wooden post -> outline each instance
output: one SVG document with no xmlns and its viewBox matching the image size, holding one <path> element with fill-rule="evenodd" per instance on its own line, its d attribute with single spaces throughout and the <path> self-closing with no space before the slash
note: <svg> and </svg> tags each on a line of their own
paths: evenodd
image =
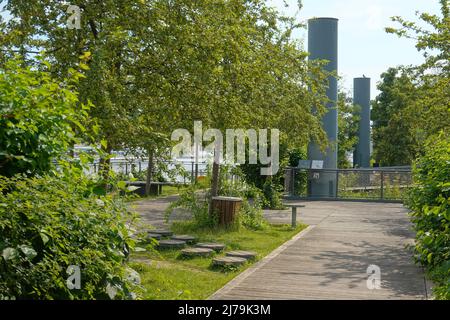
<svg viewBox="0 0 450 320">
<path fill-rule="evenodd" d="M 219 225 L 226 226 L 232 224 L 235 220 L 238 214 L 241 207 L 242 202 L 242 198 L 230 197 L 212 197 L 212 211 L 218 214 L 219 221 Z"/>
<path fill-rule="evenodd" d="M 292 228 L 295 228 L 297 224 L 296 225 L 297 212 L 297 208 L 298 207 L 294 206 L 292 208 L 292 217 L 291 224 Z"/>
<path fill-rule="evenodd" d="M 214 152 L 214 159 L 212 169 L 211 193 L 211 197 L 215 197 L 218 196 L 219 186 L 219 174 L 220 166 L 219 168 L 220 157 L 219 150 L 218 152 L 217 147 Z M 213 205 L 212 200 L 211 200 L 209 208 L 209 214 L 212 214 L 214 206 Z"/>
<path fill-rule="evenodd" d="M 151 184 L 153 176 L 152 177 L 153 171 L 153 163 L 154 159 L 153 158 L 153 154 L 152 150 L 148 149 L 148 159 L 147 172 L 146 181 L 145 192 L 146 196 L 150 195 L 150 192 Z"/>
</svg>

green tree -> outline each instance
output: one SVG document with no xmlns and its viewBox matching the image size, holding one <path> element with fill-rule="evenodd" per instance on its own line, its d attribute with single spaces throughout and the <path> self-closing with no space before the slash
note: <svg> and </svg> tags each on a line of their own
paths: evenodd
<svg viewBox="0 0 450 320">
<path fill-rule="evenodd" d="M 407 21 L 400 17 L 393 17 L 392 20 L 400 24 L 400 28 L 386 28 L 387 32 L 416 41 L 416 48 L 423 53 L 425 61 L 422 65 L 406 68 L 409 79 L 402 90 L 397 95 L 407 96 L 409 100 L 403 111 L 397 114 L 395 121 L 408 129 L 403 128 L 406 134 L 399 137 L 404 137 L 407 143 L 400 143 L 401 147 L 409 144 L 410 148 L 403 148 L 405 158 L 410 162 L 411 155 L 421 154 L 422 146 L 428 138 L 438 134 L 441 130 L 446 131 L 450 130 L 450 92 L 449 88 L 450 84 L 450 0 L 440 0 L 441 14 L 418 13 L 423 27 L 416 23 Z"/>
<path fill-rule="evenodd" d="M 44 0 L 33 0 L 26 5 L 21 1 L 9 0 L 6 7 L 15 18 L 8 22 L 6 35 L 1 39 L 2 47 L 8 53 L 15 50 L 30 52 L 43 50 L 55 62 L 56 76 L 63 74 L 67 67 L 74 64 L 79 55 L 87 51 L 91 53 L 86 69 L 86 77 L 79 87 L 81 102 L 90 99 L 95 106 L 89 114 L 101 124 L 101 138 L 107 140 L 107 150 L 132 146 L 136 150 L 145 150 L 150 160 L 167 151 L 169 134 L 176 128 L 192 128 L 193 120 L 202 120 L 205 126 L 223 130 L 230 128 L 281 128 L 289 137 L 290 143 L 305 144 L 312 138 L 325 144 L 326 139 L 320 125 L 320 117 L 323 113 L 324 89 L 327 75 L 321 72 L 320 63 L 308 63 L 306 52 L 291 37 L 292 31 L 299 26 L 292 19 L 284 17 L 260 0 L 237 1 L 213 0 L 193 1 L 181 0 L 173 1 L 153 0 L 140 1 L 72 2 L 81 8 L 81 30 L 70 30 L 66 28 L 67 7 L 61 3 L 54 4 Z M 213 195 L 217 189 L 218 166 L 213 167 Z M 317 112 L 311 112 L 314 106 Z"/>
<path fill-rule="evenodd" d="M 360 117 L 358 116 L 360 107 L 353 105 L 353 99 L 344 91 L 340 91 L 338 95 L 338 105 L 337 103 L 338 113 L 338 168 L 351 168 L 352 165 L 348 159 L 348 154 L 353 151 L 358 141 L 358 124 Z"/>
<path fill-rule="evenodd" d="M 65 157 L 70 147 L 81 140 L 78 136 L 79 132 L 85 131 L 89 106 L 78 103 L 78 95 L 73 91 L 81 74 L 72 69 L 71 78 L 60 81 L 54 80 L 50 74 L 52 69 L 47 61 L 43 61 L 42 66 L 47 70 L 41 71 L 31 67 L 21 68 L 23 61 L 18 58 L 14 58 L 6 63 L 0 70 L 0 175 L 10 177 L 18 173 L 25 173 L 29 175 L 39 174 L 48 171 L 52 166 L 52 162 Z"/>
<path fill-rule="evenodd" d="M 57 82 L 49 75 L 52 69 L 47 60 L 34 67 L 24 67 L 22 59 L 14 58 L 0 68 L 0 247 L 0 299 L 102 299 L 115 298 L 128 299 L 136 297 L 136 273 L 124 265 L 134 245 L 129 230 L 134 227 L 134 217 L 128 210 L 124 199 L 120 198 L 118 190 L 106 195 L 100 195 L 97 179 L 86 177 L 83 166 L 90 158 L 80 154 L 80 161 L 73 161 L 68 152 L 73 143 L 81 141 L 88 111 L 88 107 L 78 103 L 78 94 L 74 89 L 81 74 L 71 69 L 71 78 Z M 79 290 L 71 290 L 66 283 L 71 266 L 79 267 L 81 283 Z M 125 192 L 124 182 L 117 184 Z M 58 162 L 58 168 L 52 165 L 53 160 Z"/>
<path fill-rule="evenodd" d="M 416 260 L 426 267 L 435 285 L 434 292 L 437 299 L 450 299 L 449 281 L 450 277 L 449 236 L 449 205 L 450 201 L 449 186 L 449 170 L 450 140 L 448 136 L 450 125 L 450 0 L 440 0 L 441 10 L 441 15 L 433 15 L 423 12 L 419 16 L 426 27 L 420 27 L 415 23 L 406 21 L 400 17 L 394 17 L 393 20 L 400 23 L 400 29 L 387 28 L 387 32 L 414 39 L 418 50 L 424 53 L 425 63 L 419 66 L 410 68 L 418 82 L 418 99 L 405 110 L 413 119 L 408 120 L 417 138 L 417 144 L 420 148 L 419 157 L 415 163 L 414 168 L 415 185 L 412 189 L 407 205 L 412 209 L 412 220 L 417 231 L 415 248 Z"/>
<path fill-rule="evenodd" d="M 407 70 L 403 70 L 399 68 L 391 68 L 381 75 L 382 81 L 377 85 L 381 93 L 375 98 L 372 107 L 374 154 L 375 161 L 381 166 L 410 165 L 417 152 L 417 136 L 414 130 L 414 115 L 409 113 L 415 105 L 419 95 L 419 89 L 417 84 L 412 80 L 412 76 Z"/>
</svg>

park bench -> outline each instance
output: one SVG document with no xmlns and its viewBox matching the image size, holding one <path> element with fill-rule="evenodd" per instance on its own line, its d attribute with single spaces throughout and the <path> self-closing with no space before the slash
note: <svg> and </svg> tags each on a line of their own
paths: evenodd
<svg viewBox="0 0 450 320">
<path fill-rule="evenodd" d="M 162 193 L 162 187 L 165 186 L 169 185 L 170 186 L 175 186 L 180 185 L 183 183 L 165 182 L 151 182 L 150 185 L 150 194 L 158 196 Z M 127 181 L 125 185 L 130 186 L 139 187 L 134 192 L 140 195 L 141 196 L 145 196 L 145 188 L 146 182 L 144 181 Z"/>
<path fill-rule="evenodd" d="M 301 208 L 305 207 L 305 205 L 295 204 L 283 204 L 286 206 L 292 208 L 291 225 L 294 229 L 296 227 L 297 223 L 297 208 Z"/>
</svg>

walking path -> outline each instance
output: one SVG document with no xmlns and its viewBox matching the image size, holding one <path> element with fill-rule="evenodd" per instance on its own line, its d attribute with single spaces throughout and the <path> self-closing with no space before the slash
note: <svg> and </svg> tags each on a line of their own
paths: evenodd
<svg viewBox="0 0 450 320">
<path fill-rule="evenodd" d="M 300 234 L 242 273 L 210 297 L 210 299 L 426 299 L 429 291 L 422 270 L 413 263 L 411 250 L 406 247 L 413 244 L 414 234 L 411 229 L 406 209 L 400 204 L 323 201 L 302 202 L 307 207 L 300 209 L 299 220 L 311 226 Z M 135 208 L 147 222 L 159 227 L 164 224 L 163 211 L 175 197 L 168 197 L 151 201 L 145 200 L 137 202 Z M 381 273 L 381 288 L 372 290 L 367 287 L 367 269 L 369 265 L 379 266 Z M 267 210 L 263 213 L 267 219 L 274 223 L 290 223 L 290 210 L 275 211 Z"/>
<path fill-rule="evenodd" d="M 300 219 L 311 227 L 281 248 L 247 270 L 209 298 L 214 299 L 427 299 L 426 284 L 422 270 L 412 262 L 411 251 L 405 247 L 413 242 L 414 233 L 411 231 L 406 209 L 399 204 L 366 203 L 352 202 L 312 202 L 302 203 L 307 205 L 300 213 Z M 369 290 L 367 284 L 367 269 L 368 265 L 377 265 L 381 272 L 381 289 Z M 265 215 L 272 221 L 288 222 L 290 217 L 289 211 L 275 212 L 266 210 Z"/>
</svg>

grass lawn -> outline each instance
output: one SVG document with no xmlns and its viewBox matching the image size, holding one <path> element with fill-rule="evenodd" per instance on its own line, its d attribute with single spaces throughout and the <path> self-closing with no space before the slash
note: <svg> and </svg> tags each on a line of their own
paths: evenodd
<svg viewBox="0 0 450 320">
<path fill-rule="evenodd" d="M 179 257 L 179 250 L 167 250 L 158 252 L 145 252 L 133 253 L 131 267 L 140 273 L 142 284 L 145 288 L 144 299 L 205 299 L 251 265 L 251 262 L 236 270 L 211 269 L 211 258 L 202 258 L 184 259 Z M 294 229 L 287 225 L 271 225 L 264 230 L 258 231 L 249 230 L 242 228 L 236 231 L 215 230 L 201 231 L 191 231 L 195 228 L 188 222 L 182 222 L 173 224 L 172 231 L 177 234 L 190 234 L 196 236 L 200 242 L 212 241 L 224 243 L 227 247 L 225 251 L 234 249 L 255 251 L 258 255 L 257 260 L 261 259 L 305 228 L 307 225 L 299 225 Z"/>
<path fill-rule="evenodd" d="M 157 195 L 151 195 L 143 197 L 136 195 L 132 195 L 129 201 L 133 202 L 134 201 L 139 201 L 147 199 L 155 199 L 168 196 L 175 195 L 176 195 L 183 191 L 186 187 L 182 185 L 176 186 L 168 185 L 162 186 L 162 190 L 161 194 Z"/>
</svg>

